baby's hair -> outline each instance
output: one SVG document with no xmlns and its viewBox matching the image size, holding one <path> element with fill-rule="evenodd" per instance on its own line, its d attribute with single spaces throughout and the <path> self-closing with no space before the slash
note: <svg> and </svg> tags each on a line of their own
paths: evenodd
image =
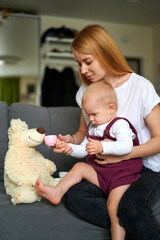
<svg viewBox="0 0 160 240">
<path fill-rule="evenodd" d="M 108 107 L 109 104 L 113 104 L 115 105 L 115 109 L 117 112 L 118 106 L 117 99 L 115 91 L 113 87 L 108 83 L 106 83 L 102 81 L 98 81 L 98 82 L 93 83 L 89 85 L 89 86 L 86 90 L 82 98 L 82 105 L 83 105 L 85 101 L 92 101 L 92 99 L 94 99 L 98 102 L 103 103 Z"/>
</svg>

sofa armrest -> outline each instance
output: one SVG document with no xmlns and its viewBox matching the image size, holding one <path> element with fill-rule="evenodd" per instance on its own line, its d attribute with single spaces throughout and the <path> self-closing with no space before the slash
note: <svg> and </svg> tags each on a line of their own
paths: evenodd
<svg viewBox="0 0 160 240">
<path fill-rule="evenodd" d="M 3 177 L 4 171 L 3 173 L 4 165 L 4 159 L 7 151 L 8 145 L 8 137 L 7 133 L 8 129 L 8 105 L 4 102 L 0 101 L 0 124 L 1 122 L 0 129 L 0 151 L 1 149 L 0 156 L 0 181 L 3 181 Z"/>
</svg>

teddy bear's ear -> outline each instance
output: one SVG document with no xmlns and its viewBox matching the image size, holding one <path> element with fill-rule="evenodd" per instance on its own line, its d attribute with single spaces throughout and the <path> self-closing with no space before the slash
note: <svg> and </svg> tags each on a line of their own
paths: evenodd
<svg viewBox="0 0 160 240">
<path fill-rule="evenodd" d="M 10 123 L 10 129 L 14 131 L 19 130 L 17 129 L 27 130 L 28 129 L 28 125 L 23 121 L 22 122 L 19 118 L 17 119 L 12 119 Z"/>
</svg>

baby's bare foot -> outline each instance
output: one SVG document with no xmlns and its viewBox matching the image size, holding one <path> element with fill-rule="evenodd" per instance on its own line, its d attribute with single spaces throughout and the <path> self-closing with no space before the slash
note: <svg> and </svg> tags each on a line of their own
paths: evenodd
<svg viewBox="0 0 160 240">
<path fill-rule="evenodd" d="M 61 196 L 60 196 L 59 192 L 56 187 L 53 187 L 43 184 L 40 179 L 38 179 L 35 184 L 35 188 L 38 194 L 47 199 L 55 205 L 59 204 L 61 200 Z"/>
</svg>

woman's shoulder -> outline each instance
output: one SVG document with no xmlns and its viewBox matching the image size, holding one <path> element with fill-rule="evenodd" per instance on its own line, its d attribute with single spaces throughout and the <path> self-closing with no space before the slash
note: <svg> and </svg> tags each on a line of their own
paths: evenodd
<svg viewBox="0 0 160 240">
<path fill-rule="evenodd" d="M 146 78 L 138 74 L 134 73 L 132 73 L 131 80 L 131 84 L 134 84 L 136 87 L 138 85 L 139 88 L 140 86 L 143 87 L 148 87 L 146 86 L 150 87 L 153 86 L 152 82 Z"/>
<path fill-rule="evenodd" d="M 88 85 L 84 84 L 82 84 L 79 89 L 77 93 L 81 94 L 79 93 L 84 94 L 85 90 L 87 89 Z"/>
<path fill-rule="evenodd" d="M 153 108 L 155 106 L 160 102 L 160 98 L 156 91 L 155 87 L 154 86 L 151 81 L 150 81 L 144 77 L 141 76 L 137 74 L 134 74 L 133 77 L 134 77 L 132 83 L 134 83 L 130 85 L 130 92 L 134 95 L 131 95 L 138 99 L 139 103 L 143 103 L 142 105 L 144 108 L 146 113 L 145 116 L 147 116 L 147 115 Z"/>
<path fill-rule="evenodd" d="M 77 92 L 76 96 L 76 100 L 79 106 L 81 106 L 81 103 L 82 97 L 84 93 L 88 86 L 89 85 L 82 84 Z"/>
</svg>

